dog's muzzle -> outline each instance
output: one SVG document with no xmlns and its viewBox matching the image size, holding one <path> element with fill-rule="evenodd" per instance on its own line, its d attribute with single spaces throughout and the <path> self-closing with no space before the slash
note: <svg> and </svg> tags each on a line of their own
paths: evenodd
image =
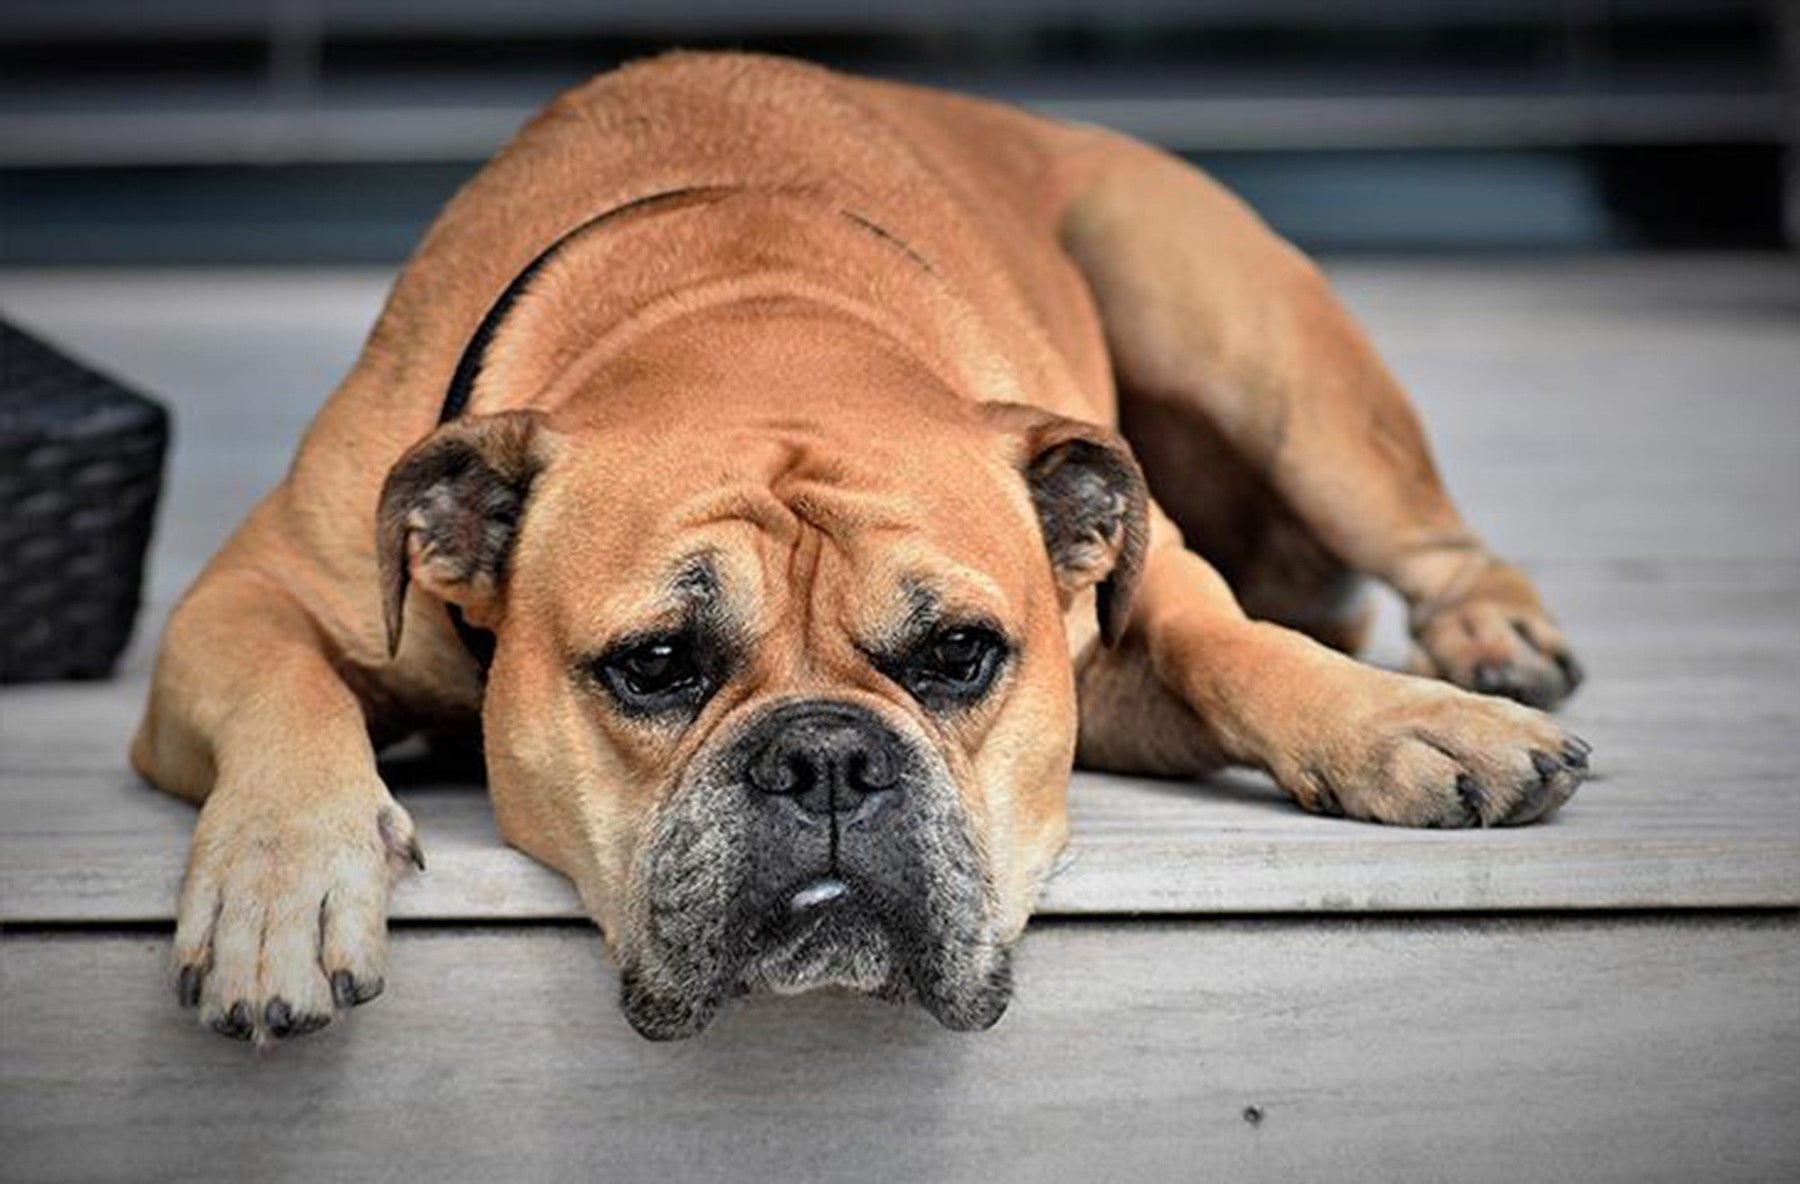
<svg viewBox="0 0 1800 1184">
<path fill-rule="evenodd" d="M 806 700 L 770 707 L 699 759 L 663 811 L 633 870 L 632 928 L 621 944 L 623 1007 L 635 1029 L 654 1040 L 683 1037 L 704 1029 L 725 997 L 758 989 L 786 993 L 835 985 L 891 999 L 917 999 L 949 1028 L 986 1028 L 999 1018 L 1010 996 L 1007 951 L 993 940 L 993 889 L 943 759 L 920 741 L 908 739 L 863 706 L 835 700 Z"/>
</svg>

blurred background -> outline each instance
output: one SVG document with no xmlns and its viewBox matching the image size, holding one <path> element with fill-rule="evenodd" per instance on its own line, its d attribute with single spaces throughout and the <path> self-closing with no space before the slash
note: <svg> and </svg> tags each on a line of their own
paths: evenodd
<svg viewBox="0 0 1800 1184">
<path fill-rule="evenodd" d="M 403 257 L 441 203 L 528 114 L 565 86 L 622 61 L 676 45 L 782 52 L 865 73 L 955 87 L 1126 130 L 1190 157 L 1224 179 L 1302 246 L 1321 251 L 1586 251 L 1783 248 L 1800 227 L 1792 152 L 1800 130 L 1800 18 L 1781 0 L 810 0 L 506 0 L 3 0 L 0 24 L 0 265 L 390 263 Z"/>
</svg>

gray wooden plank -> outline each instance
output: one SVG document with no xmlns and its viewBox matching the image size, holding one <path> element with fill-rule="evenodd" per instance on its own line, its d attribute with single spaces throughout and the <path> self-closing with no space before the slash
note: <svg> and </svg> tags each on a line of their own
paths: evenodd
<svg viewBox="0 0 1800 1184">
<path fill-rule="evenodd" d="M 630 1032 L 614 1007 L 615 979 L 594 935 L 577 930 L 401 931 L 386 996 L 319 1034 L 260 1054 L 200 1030 L 165 991 L 165 936 L 14 936 L 6 939 L 0 1037 L 0 1179 L 24 1181 L 754 1179 L 871 1181 L 1346 1180 L 1774 1181 L 1800 1175 L 1800 929 L 1793 914 L 1762 919 L 1041 925 L 1023 942 L 1014 1005 L 987 1034 L 951 1035 L 920 1012 L 838 995 L 738 1001 L 710 1032 L 687 1044 L 649 1045 Z"/>
</svg>

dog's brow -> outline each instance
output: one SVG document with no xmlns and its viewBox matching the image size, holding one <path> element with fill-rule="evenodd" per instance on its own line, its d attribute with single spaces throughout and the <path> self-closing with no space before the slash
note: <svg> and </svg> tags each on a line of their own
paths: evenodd
<svg viewBox="0 0 1800 1184">
<path fill-rule="evenodd" d="M 903 592 L 907 605 L 907 611 L 900 631 L 904 634 L 921 634 L 928 631 L 938 623 L 942 616 L 942 601 L 935 590 L 917 577 L 912 577 L 902 582 Z"/>
<path fill-rule="evenodd" d="M 742 618 L 738 609 L 727 601 L 724 585 L 718 574 L 713 551 L 706 549 L 677 558 L 666 565 L 662 578 L 650 586 L 661 591 L 645 614 L 615 623 L 604 641 L 584 647 L 591 657 L 630 640 L 674 632 L 686 632 L 706 637 L 721 647 L 735 646 L 742 641 Z"/>
<path fill-rule="evenodd" d="M 901 579 L 901 596 L 906 609 L 891 631 L 889 641 L 908 641 L 926 635 L 947 621 L 975 619 L 1000 623 L 1003 615 L 998 611 L 1003 602 L 996 587 L 977 573 L 960 573 L 954 578 L 946 579 L 943 572 L 909 574 Z"/>
<path fill-rule="evenodd" d="M 693 626 L 722 632 L 732 632 L 740 620 L 739 614 L 728 600 L 713 551 L 707 549 L 694 552 L 675 560 L 669 567 L 663 585 L 667 601 L 674 614 Z"/>
<path fill-rule="evenodd" d="M 719 597 L 720 585 L 711 552 L 701 552 L 686 557 L 676 563 L 669 587 L 672 596 L 683 603 L 697 605 L 716 603 Z"/>
</svg>

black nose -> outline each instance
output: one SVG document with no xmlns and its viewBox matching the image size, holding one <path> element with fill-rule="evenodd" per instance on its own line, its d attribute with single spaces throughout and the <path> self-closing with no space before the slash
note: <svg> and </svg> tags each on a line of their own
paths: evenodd
<svg viewBox="0 0 1800 1184">
<path fill-rule="evenodd" d="M 759 723 L 749 748 L 747 779 L 754 788 L 764 793 L 789 799 L 809 813 L 824 816 L 855 813 L 872 796 L 895 788 L 900 783 L 902 759 L 898 738 L 869 711 L 844 703 L 797 703 L 780 708 Z"/>
</svg>

